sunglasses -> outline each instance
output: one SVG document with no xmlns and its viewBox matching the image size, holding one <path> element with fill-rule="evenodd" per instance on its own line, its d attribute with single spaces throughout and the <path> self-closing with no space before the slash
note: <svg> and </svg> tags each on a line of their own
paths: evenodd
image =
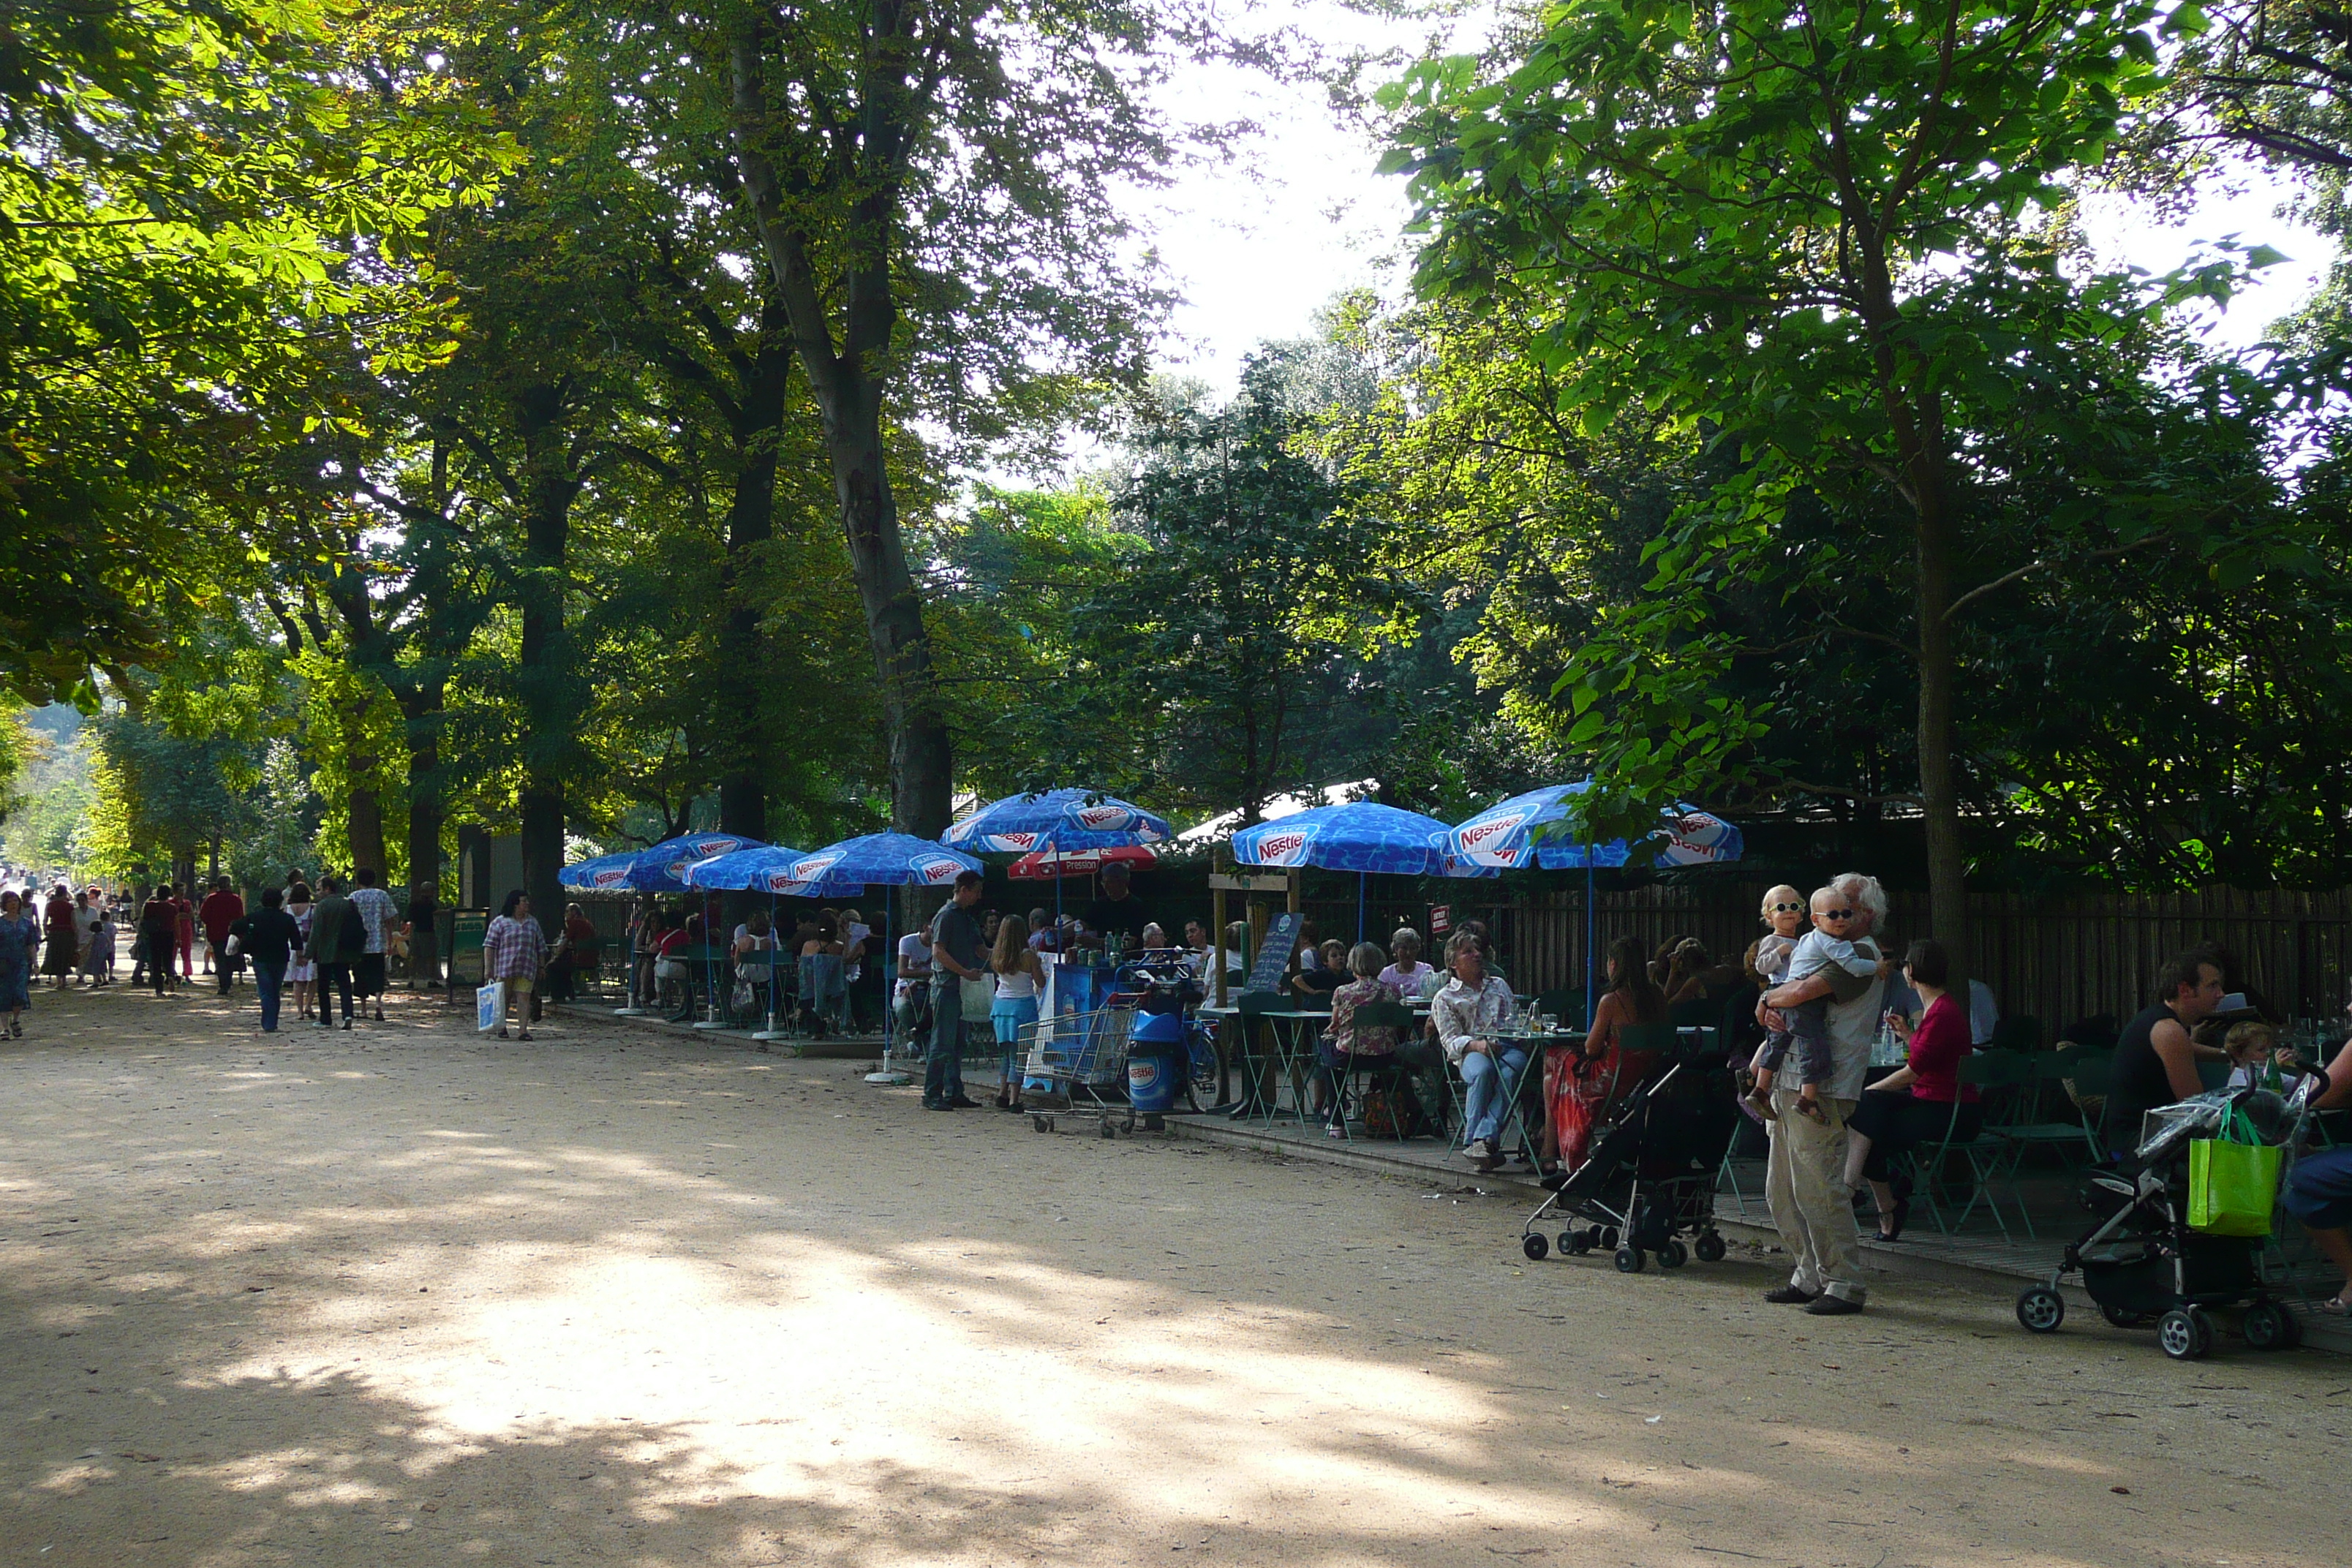
<svg viewBox="0 0 2352 1568">
<path fill-rule="evenodd" d="M 1790 902 L 1780 902 L 1769 906 L 1769 913 L 1790 912 L 1804 913 L 1806 909 L 1805 905 Z"/>
<path fill-rule="evenodd" d="M 1843 910 L 1832 910 L 1822 911 L 1822 918 L 1839 921 L 1845 921 L 1853 918 L 1856 912 L 1853 908 Z"/>
</svg>

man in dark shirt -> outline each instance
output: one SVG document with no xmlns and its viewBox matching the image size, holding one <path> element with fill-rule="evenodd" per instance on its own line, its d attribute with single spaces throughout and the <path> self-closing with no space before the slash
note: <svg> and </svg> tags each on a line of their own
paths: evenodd
<svg viewBox="0 0 2352 1568">
<path fill-rule="evenodd" d="M 1139 947 L 1143 930 L 1150 918 L 1141 901 L 1134 898 L 1130 889 L 1130 875 L 1125 864 L 1115 861 L 1105 866 L 1101 873 L 1103 896 L 1089 902 L 1081 919 L 1093 946 L 1100 946 L 1113 932 L 1120 936 L 1122 950 L 1131 952 Z"/>
<path fill-rule="evenodd" d="M 982 928 L 976 911 L 982 887 L 982 874 L 966 869 L 956 879 L 952 901 L 939 911 L 932 929 L 934 1035 L 928 1059 L 923 1103 L 926 1110 L 944 1110 L 978 1106 L 964 1092 L 961 1070 L 963 1024 L 961 990 L 963 980 L 984 978 L 987 973 Z"/>
<path fill-rule="evenodd" d="M 342 893 L 339 879 L 323 873 L 319 885 L 322 894 L 314 906 L 309 954 L 318 966 L 319 1027 L 331 1027 L 331 992 L 340 992 L 344 1029 L 351 1029 L 354 1010 L 353 963 L 364 947 L 364 928 L 358 912 Z"/>
<path fill-rule="evenodd" d="M 259 910 L 237 921 L 232 928 L 244 955 L 251 960 L 260 1001 L 262 1032 L 278 1032 L 281 990 L 291 954 L 301 940 L 298 922 L 282 910 L 283 892 L 271 887 L 261 891 Z"/>
<path fill-rule="evenodd" d="M 2222 970 L 2193 950 L 2168 963 L 2162 976 L 2159 999 L 2130 1021 L 2118 1037 L 2105 1113 L 2105 1136 L 2110 1148 L 2125 1153 L 2137 1147 L 2144 1112 L 2197 1095 L 2203 1089 L 2196 1064 L 2200 1049 L 2191 1040 L 2191 1030 L 2218 1008 L 2224 995 Z"/>
</svg>

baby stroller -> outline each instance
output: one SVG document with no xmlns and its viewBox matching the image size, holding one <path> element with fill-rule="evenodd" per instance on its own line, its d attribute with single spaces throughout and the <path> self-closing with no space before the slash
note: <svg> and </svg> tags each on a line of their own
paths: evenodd
<svg viewBox="0 0 2352 1568">
<path fill-rule="evenodd" d="M 2242 1112 L 2265 1142 L 2284 1146 L 2283 1180 L 2314 1100 L 2325 1089 L 2326 1073 L 2314 1070 L 2286 1100 L 2263 1089 L 2210 1092 L 2148 1114 L 2149 1130 L 2132 1157 L 2116 1166 L 2093 1168 L 2084 1178 L 2082 1199 L 2100 1221 L 2066 1248 L 2050 1280 L 2021 1291 L 2015 1309 L 2020 1324 L 2033 1333 L 2053 1333 L 2064 1320 L 2064 1301 L 2057 1288 L 2067 1273 L 2080 1272 L 2084 1288 L 2110 1324 L 2126 1329 L 2155 1324 L 2158 1348 L 2174 1360 L 2194 1360 L 2209 1354 L 2217 1338 L 2209 1310 L 2245 1303 L 2239 1331 L 2256 1351 L 2286 1350 L 2301 1342 L 2297 1319 L 2264 1289 L 2256 1265 L 2267 1237 L 2205 1235 L 2187 1226 L 2189 1152 L 2194 1139 L 2212 1136 L 2234 1112 Z"/>
<path fill-rule="evenodd" d="M 1714 1196 L 1716 1175 L 1737 1120 L 1724 1071 L 1681 1060 L 1624 1097 L 1614 1119 L 1594 1140 L 1588 1156 L 1526 1221 L 1521 1247 L 1528 1260 L 1543 1260 L 1552 1245 L 1539 1227 L 1556 1211 L 1585 1224 L 1560 1231 L 1557 1243 L 1563 1253 L 1579 1257 L 1596 1247 L 1610 1248 L 1619 1271 L 1638 1273 L 1654 1256 L 1662 1268 L 1678 1268 L 1694 1255 L 1704 1263 L 1720 1261 L 1727 1249 L 1715 1225 Z"/>
</svg>

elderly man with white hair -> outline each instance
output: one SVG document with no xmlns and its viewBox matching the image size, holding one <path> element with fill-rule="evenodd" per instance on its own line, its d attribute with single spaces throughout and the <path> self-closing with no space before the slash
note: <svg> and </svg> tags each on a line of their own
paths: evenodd
<svg viewBox="0 0 2352 1568">
<path fill-rule="evenodd" d="M 1855 1267 L 1856 1236 L 1851 1189 L 1844 1180 L 1848 1118 L 1864 1090 L 1871 1045 L 1885 989 L 1885 966 L 1872 937 L 1887 910 L 1884 890 L 1874 878 L 1847 872 L 1829 883 L 1841 899 L 1829 911 L 1858 951 L 1881 959 L 1879 973 L 1864 979 L 1833 965 L 1766 993 L 1759 1004 L 1759 1019 L 1769 1011 L 1793 1007 L 1817 996 L 1827 996 L 1832 1071 L 1819 1091 L 1820 1118 L 1796 1114 L 1794 1075 L 1784 1075 L 1772 1090 L 1779 1119 L 1768 1124 L 1770 1142 L 1766 1195 L 1774 1223 L 1796 1262 L 1789 1283 L 1766 1294 L 1770 1302 L 1804 1305 L 1814 1315 L 1839 1315 L 1863 1311 L 1866 1290 Z"/>
</svg>

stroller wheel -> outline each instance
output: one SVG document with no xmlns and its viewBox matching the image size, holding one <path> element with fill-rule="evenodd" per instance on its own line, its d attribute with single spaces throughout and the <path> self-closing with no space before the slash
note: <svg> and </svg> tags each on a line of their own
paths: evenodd
<svg viewBox="0 0 2352 1568">
<path fill-rule="evenodd" d="M 1565 1255 L 1581 1256 L 1589 1252 L 1591 1245 L 1588 1233 L 1571 1230 L 1560 1232 L 1557 1242 L 1560 1250 Z"/>
<path fill-rule="evenodd" d="M 1661 1268 L 1671 1269 L 1678 1268 L 1687 1262 L 1689 1255 L 1687 1247 L 1680 1240 L 1669 1237 L 1656 1251 L 1655 1256 Z"/>
<path fill-rule="evenodd" d="M 1033 1131 L 1041 1133 L 1052 1132 L 1055 1128 L 1054 1118 L 1041 1114 L 1033 1114 L 1032 1119 Z"/>
<path fill-rule="evenodd" d="M 1623 1273 L 1637 1273 L 1642 1271 L 1644 1266 L 1644 1255 L 1639 1247 L 1625 1246 L 1617 1248 L 1613 1254 L 1612 1260 L 1617 1270 Z"/>
<path fill-rule="evenodd" d="M 2102 1315 L 2108 1323 L 2120 1329 L 2137 1329 L 2146 1327 L 2151 1321 L 2150 1314 L 2104 1304 L 2100 1308 Z"/>
<path fill-rule="evenodd" d="M 2247 1307 L 2242 1320 L 2242 1332 L 2250 1349 L 2261 1352 L 2281 1351 L 2291 1348 L 2296 1337 L 2293 1320 L 2285 1310 L 2276 1302 L 2261 1299 Z"/>
<path fill-rule="evenodd" d="M 1693 1244 L 1694 1254 L 1699 1261 L 1709 1264 L 1722 1261 L 1727 1254 L 1727 1246 L 1719 1232 L 1708 1231 L 1697 1236 Z"/>
<path fill-rule="evenodd" d="M 2021 1325 L 2031 1332 L 2044 1334 L 2053 1332 L 2062 1325 L 2064 1315 L 2064 1300 L 2058 1291 L 2046 1285 L 2034 1285 L 2021 1292 L 2015 1304 L 2015 1314 Z"/>
<path fill-rule="evenodd" d="M 2190 1306 L 2168 1310 L 2158 1320 L 2157 1333 L 2158 1345 L 2167 1356 L 2176 1360 L 2200 1359 L 2209 1353 L 2212 1346 L 2213 1335 L 2210 1321 L 2200 1309 Z"/>
<path fill-rule="evenodd" d="M 1615 1226 L 1598 1228 L 1595 1245 L 1607 1248 L 1616 1248 L 1621 1241 L 1620 1232 Z"/>
<path fill-rule="evenodd" d="M 1531 1261 L 1542 1261 L 1549 1253 L 1549 1244 L 1546 1237 L 1537 1233 L 1529 1233 L 1523 1237 L 1522 1249 L 1526 1258 Z"/>
</svg>

